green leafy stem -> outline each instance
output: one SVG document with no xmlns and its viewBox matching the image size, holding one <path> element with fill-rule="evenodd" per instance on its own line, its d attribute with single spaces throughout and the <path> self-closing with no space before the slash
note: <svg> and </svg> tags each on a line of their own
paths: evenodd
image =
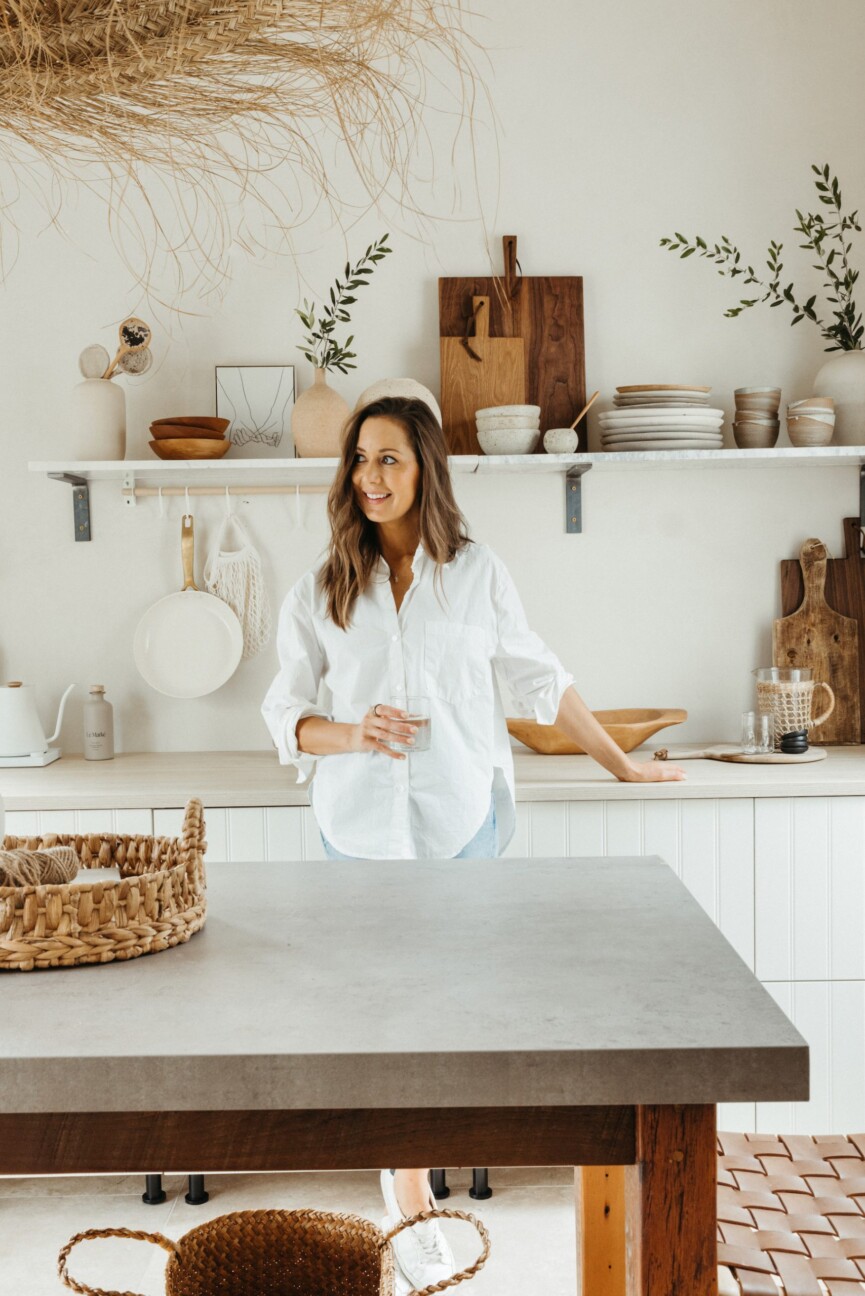
<svg viewBox="0 0 865 1296">
<path fill-rule="evenodd" d="M 793 312 L 792 326 L 807 318 L 817 325 L 824 339 L 831 343 L 826 351 L 860 349 L 865 326 L 853 300 L 853 291 L 860 273 L 851 268 L 849 261 L 852 245 L 848 240 L 849 230 L 861 231 L 857 210 L 845 216 L 842 209 L 842 196 L 837 178 L 830 175 L 829 165 L 812 165 L 820 203 L 832 210 L 828 214 L 795 212 L 799 222 L 793 229 L 805 239 L 799 246 L 817 258 L 812 267 L 823 274 L 829 322 L 816 313 L 817 293 L 801 302 L 794 293 L 793 283 L 782 286 L 782 244 L 771 240 L 767 253 L 768 278 L 760 279 L 751 265 L 746 264 L 739 249 L 724 235 L 719 242 L 710 243 L 698 235 L 691 239 L 677 232 L 660 240 L 661 246 L 685 259 L 695 254 L 710 260 L 719 267 L 718 274 L 732 278 L 743 276 L 743 287 L 752 285 L 758 289 L 758 295 L 740 298 L 738 304 L 724 311 L 726 317 L 733 318 L 750 308 L 768 301 L 772 308 L 788 304 Z"/>
<path fill-rule="evenodd" d="M 353 267 L 346 262 L 343 279 L 337 278 L 329 291 L 330 305 L 325 305 L 316 322 L 316 305 L 304 299 L 303 309 L 294 309 L 308 332 L 298 348 L 315 367 L 327 370 L 336 369 L 343 373 L 355 368 L 356 354 L 349 349 L 355 337 L 350 334 L 343 344 L 337 342 L 333 334 L 338 324 L 351 322 L 348 307 L 358 300 L 351 294 L 367 285 L 377 263 L 393 251 L 387 246 L 388 234 L 384 234 L 377 242 L 369 246 L 364 254 Z"/>
</svg>

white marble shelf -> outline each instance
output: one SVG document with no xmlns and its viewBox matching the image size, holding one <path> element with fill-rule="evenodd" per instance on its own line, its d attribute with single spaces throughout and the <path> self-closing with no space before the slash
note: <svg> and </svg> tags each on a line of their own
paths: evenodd
<svg viewBox="0 0 865 1296">
<path fill-rule="evenodd" d="M 822 448 L 736 449 L 681 451 L 590 452 L 570 455 L 449 456 L 452 472 L 474 474 L 498 473 L 545 474 L 565 473 L 583 466 L 600 469 L 712 467 L 839 467 L 865 464 L 865 446 L 831 446 Z M 190 460 L 58 461 L 35 461 L 27 464 L 31 473 L 47 474 L 70 473 L 90 481 L 121 481 L 132 476 L 138 484 L 170 485 L 180 475 L 188 485 L 226 484 L 231 480 L 240 485 L 291 484 L 327 484 L 333 476 L 337 459 L 250 459 L 228 458 L 210 461 Z"/>
</svg>

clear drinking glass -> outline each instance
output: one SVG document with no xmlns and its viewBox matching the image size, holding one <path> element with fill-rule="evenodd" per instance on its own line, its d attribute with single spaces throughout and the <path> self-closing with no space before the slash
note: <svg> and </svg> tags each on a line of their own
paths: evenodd
<svg viewBox="0 0 865 1296">
<path fill-rule="evenodd" d="M 772 752 L 774 748 L 774 716 L 770 713 L 763 713 L 751 711 L 742 713 L 741 743 L 741 751 L 746 754 L 762 754 Z"/>
<path fill-rule="evenodd" d="M 417 695 L 409 695 L 404 698 L 393 699 L 391 705 L 407 712 L 409 723 L 416 727 L 413 744 L 403 743 L 396 741 L 389 744 L 393 749 L 410 753 L 425 751 L 430 748 L 431 740 L 431 720 L 429 698 Z"/>
</svg>

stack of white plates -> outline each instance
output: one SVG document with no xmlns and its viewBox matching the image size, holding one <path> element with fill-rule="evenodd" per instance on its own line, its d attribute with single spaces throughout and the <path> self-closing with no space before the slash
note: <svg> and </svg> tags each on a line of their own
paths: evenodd
<svg viewBox="0 0 865 1296">
<path fill-rule="evenodd" d="M 722 427 L 724 418 L 723 410 L 708 407 L 709 387 L 647 386 L 643 387 L 619 387 L 614 399 L 615 409 L 599 415 L 602 446 L 609 451 L 722 449 L 723 445 Z"/>
</svg>

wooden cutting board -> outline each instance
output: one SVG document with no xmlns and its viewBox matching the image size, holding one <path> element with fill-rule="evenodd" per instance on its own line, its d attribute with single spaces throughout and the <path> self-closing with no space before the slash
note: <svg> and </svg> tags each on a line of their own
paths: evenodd
<svg viewBox="0 0 865 1296">
<path fill-rule="evenodd" d="M 859 738 L 851 741 L 865 742 L 865 561 L 860 552 L 860 523 L 858 518 L 844 518 L 845 558 L 827 560 L 825 595 L 830 606 L 838 612 L 856 620 L 858 628 L 858 690 L 860 721 Z M 800 563 L 796 560 L 786 560 L 781 562 L 781 594 L 783 615 L 793 612 L 801 603 L 804 594 Z"/>
<path fill-rule="evenodd" d="M 821 744 L 859 744 L 861 728 L 859 682 L 859 628 L 856 620 L 843 615 L 830 606 L 825 597 L 828 551 L 822 541 L 810 539 L 803 544 L 799 560 L 804 591 L 801 603 L 795 612 L 773 622 L 773 664 L 779 667 L 811 667 L 815 679 L 827 682 L 835 692 L 836 702 L 834 711 L 815 733 Z M 824 694 L 816 697 L 821 711 Z"/>
<path fill-rule="evenodd" d="M 473 299 L 481 295 L 490 299 L 490 336 L 494 338 L 522 338 L 524 348 L 524 402 L 541 406 L 541 431 L 556 427 L 568 427 L 586 403 L 583 295 L 582 276 L 524 276 L 517 264 L 517 236 L 504 236 L 504 275 L 467 278 L 443 278 L 439 280 L 440 335 L 448 339 L 463 337 L 473 310 Z M 444 429 L 450 445 L 451 433 L 446 412 L 450 402 L 449 381 L 442 369 L 442 401 Z M 580 451 L 587 448 L 585 420 L 578 429 Z M 537 452 L 544 453 L 541 437 Z"/>
<path fill-rule="evenodd" d="M 489 337 L 490 298 L 476 295 L 472 298 L 473 326 L 468 335 L 441 337 L 442 416 L 450 454 L 483 454 L 477 439 L 475 414 L 478 409 L 500 405 L 525 404 L 525 373 L 523 340 L 516 337 Z"/>
<path fill-rule="evenodd" d="M 698 750 L 662 748 L 654 753 L 654 759 L 676 761 L 687 759 L 710 759 L 735 763 L 756 764 L 791 764 L 810 763 L 826 759 L 827 754 L 824 748 L 810 747 L 805 753 L 791 754 L 777 752 L 755 753 L 744 753 L 733 745 Z"/>
</svg>

